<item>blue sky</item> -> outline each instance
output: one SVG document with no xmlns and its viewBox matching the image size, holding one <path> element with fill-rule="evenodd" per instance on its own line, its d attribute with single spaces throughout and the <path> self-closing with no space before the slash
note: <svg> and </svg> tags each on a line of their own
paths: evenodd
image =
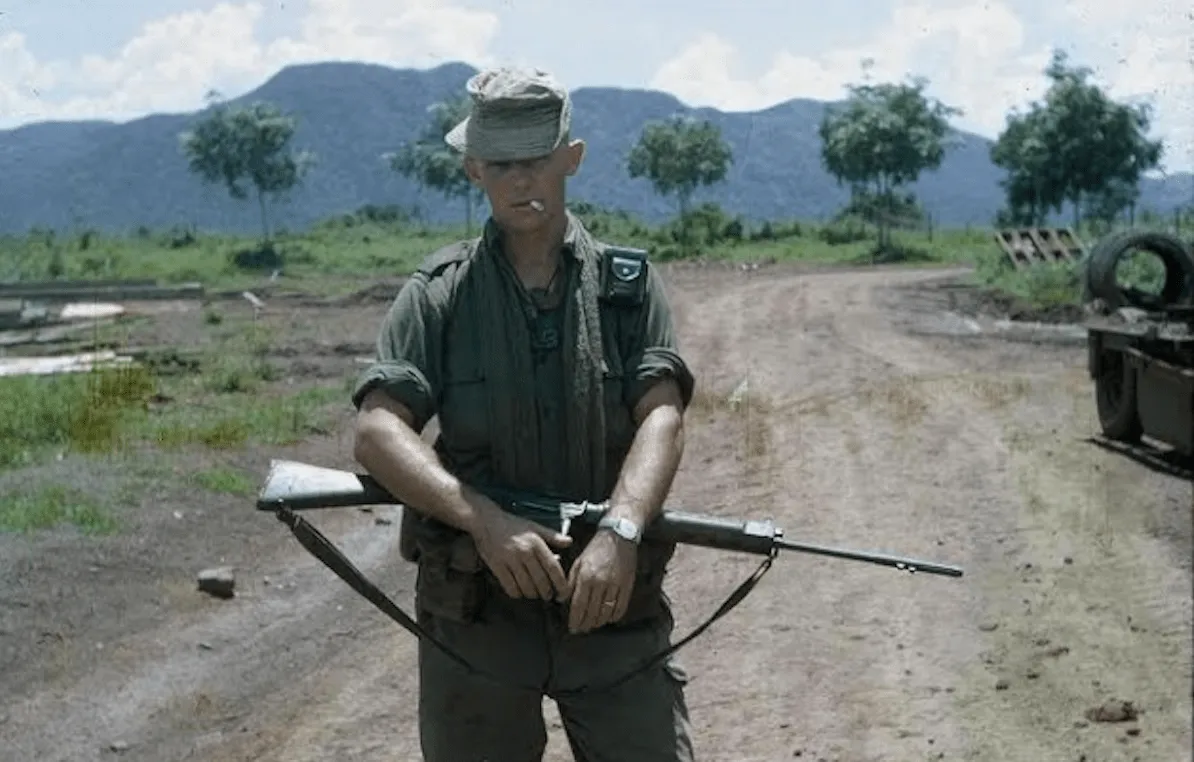
<svg viewBox="0 0 1194 762">
<path fill-rule="evenodd" d="M 496 63 L 533 64 L 553 71 L 570 86 L 607 85 L 666 90 L 687 103 L 736 111 L 762 108 L 792 97 L 840 98 L 843 85 L 858 78 L 862 57 L 874 58 L 877 77 L 897 80 L 914 73 L 929 78 L 931 93 L 966 112 L 954 124 L 989 137 L 997 135 L 1008 110 L 1040 96 L 1046 84 L 1042 73 L 1052 46 L 1065 48 L 1076 61 L 1090 66 L 1117 99 L 1150 99 L 1156 110 L 1154 135 L 1167 140 L 1167 170 L 1194 170 L 1194 7 L 1186 0 L 1055 0 L 1050 4 L 1020 0 L 739 0 L 602 0 L 105 0 L 0 0 L 0 128 L 47 119 L 104 118 L 122 120 L 153 112 L 195 110 L 211 88 L 232 96 L 250 90 L 287 64 L 318 60 L 361 60 L 402 67 L 461 60 L 479 66 Z"/>
</svg>

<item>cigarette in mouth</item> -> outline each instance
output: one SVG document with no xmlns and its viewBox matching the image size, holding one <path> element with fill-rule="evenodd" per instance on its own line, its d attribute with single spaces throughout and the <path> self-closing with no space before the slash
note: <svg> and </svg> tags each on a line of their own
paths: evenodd
<svg viewBox="0 0 1194 762">
<path fill-rule="evenodd" d="M 537 200 L 533 200 L 528 203 L 533 209 L 540 212 L 544 211 L 544 205 Z"/>
</svg>

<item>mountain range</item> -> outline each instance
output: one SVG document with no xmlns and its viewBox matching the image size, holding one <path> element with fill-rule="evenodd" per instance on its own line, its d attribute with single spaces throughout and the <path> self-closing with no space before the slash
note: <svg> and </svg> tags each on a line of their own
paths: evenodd
<svg viewBox="0 0 1194 762">
<path fill-rule="evenodd" d="M 254 234 L 260 227 L 255 203 L 231 200 L 222 187 L 207 185 L 188 172 L 178 135 L 192 125 L 200 112 L 185 114 L 157 114 L 122 123 L 91 121 L 38 123 L 0 132 L 0 233 L 23 233 L 34 227 L 112 232 L 190 226 L 199 230 Z M 270 207 L 275 225 L 296 231 L 326 217 L 352 212 L 365 205 L 402 205 L 433 221 L 463 221 L 464 205 L 418 186 L 390 170 L 380 156 L 414 138 L 426 123 L 429 105 L 460 92 L 475 69 L 457 62 L 419 71 L 345 61 L 288 66 L 252 91 L 230 102 L 270 101 L 299 119 L 293 147 L 313 151 L 317 162 L 301 187 Z M 689 108 L 668 93 L 639 89 L 588 87 L 574 91 L 574 133 L 588 142 L 585 164 L 569 186 L 569 198 L 629 212 L 652 222 L 675 215 L 674 201 L 656 196 L 647 180 L 628 178 L 625 158 L 646 122 L 683 112 L 714 121 L 733 150 L 734 162 L 724 182 L 698 193 L 696 201 L 712 201 L 749 220 L 827 219 L 847 200 L 847 191 L 821 168 L 817 128 L 828 103 L 797 98 L 760 111 L 727 113 L 707 108 Z M 924 174 L 912 189 L 939 226 L 988 225 L 1002 203 L 1001 170 L 989 161 L 990 139 L 955 130 L 952 145 L 940 169 Z M 1190 202 L 1194 176 L 1181 174 L 1143 182 L 1140 208 L 1165 213 Z"/>
</svg>

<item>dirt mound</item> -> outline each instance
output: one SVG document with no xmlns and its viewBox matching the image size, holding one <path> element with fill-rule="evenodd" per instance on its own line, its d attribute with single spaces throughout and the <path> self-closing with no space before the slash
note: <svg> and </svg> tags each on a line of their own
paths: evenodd
<svg viewBox="0 0 1194 762">
<path fill-rule="evenodd" d="M 966 281 L 964 276 L 936 279 L 932 282 L 911 284 L 904 288 L 910 298 L 929 304 L 932 308 L 974 318 L 988 318 L 1029 323 L 1076 324 L 1083 322 L 1085 314 L 1081 304 L 1064 304 L 1042 307 L 1010 294 L 980 287 Z"/>
</svg>

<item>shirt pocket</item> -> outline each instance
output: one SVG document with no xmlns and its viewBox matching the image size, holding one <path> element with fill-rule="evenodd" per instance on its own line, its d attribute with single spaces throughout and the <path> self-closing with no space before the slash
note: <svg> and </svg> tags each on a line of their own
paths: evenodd
<svg viewBox="0 0 1194 762">
<path fill-rule="evenodd" d="M 449 449 L 456 452 L 474 454 L 489 450 L 491 442 L 488 410 L 489 404 L 489 382 L 474 358 L 463 352 L 450 353 L 445 363 L 441 403 L 439 413 L 441 433 Z"/>
<path fill-rule="evenodd" d="M 606 447 L 608 452 L 621 456 L 628 450 L 632 442 L 635 428 L 631 410 L 626 402 L 626 391 L 628 379 L 619 358 L 607 355 L 602 364 L 602 389 L 606 430 Z"/>
</svg>

